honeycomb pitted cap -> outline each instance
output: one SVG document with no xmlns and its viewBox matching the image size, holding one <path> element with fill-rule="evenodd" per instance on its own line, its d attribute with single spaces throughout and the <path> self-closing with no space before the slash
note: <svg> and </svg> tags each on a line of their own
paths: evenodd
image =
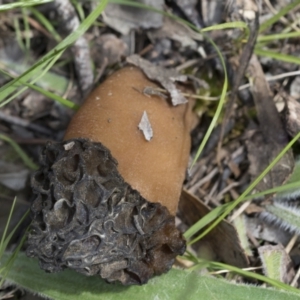
<svg viewBox="0 0 300 300">
<path fill-rule="evenodd" d="M 31 182 L 34 195 L 31 207 L 32 223 L 28 237 L 26 254 L 31 257 L 37 257 L 41 268 L 49 272 L 57 272 L 66 268 L 70 268 L 87 275 L 99 275 L 109 282 L 118 281 L 125 285 L 146 283 L 153 276 L 166 272 L 171 268 L 176 256 L 184 253 L 186 247 L 184 238 L 175 226 L 175 217 L 169 213 L 168 209 L 159 203 L 152 203 L 143 198 L 138 191 L 132 189 L 130 185 L 124 181 L 117 168 L 117 162 L 106 147 L 97 142 L 92 142 L 86 139 L 73 139 L 57 143 L 48 143 L 44 148 L 40 156 L 40 169 L 33 174 Z"/>
</svg>

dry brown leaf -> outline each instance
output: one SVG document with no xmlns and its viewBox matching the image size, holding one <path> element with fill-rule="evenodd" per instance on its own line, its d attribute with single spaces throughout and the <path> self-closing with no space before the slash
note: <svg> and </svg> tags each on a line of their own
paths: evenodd
<svg viewBox="0 0 300 300">
<path fill-rule="evenodd" d="M 203 36 L 201 34 L 197 33 L 187 26 L 173 19 L 166 17 L 165 16 L 163 25 L 161 28 L 157 29 L 150 30 L 148 33 L 148 37 L 153 41 L 156 39 L 168 38 L 177 41 L 181 43 L 182 47 L 186 47 L 188 46 L 193 48 L 197 47 L 197 42 L 195 41 L 201 41 L 203 40 Z"/>
<path fill-rule="evenodd" d="M 182 95 L 176 87 L 175 82 L 184 82 L 187 80 L 187 76 L 178 74 L 176 70 L 172 69 L 166 69 L 162 67 L 157 66 L 142 58 L 138 55 L 135 54 L 127 57 L 127 62 L 136 66 L 139 67 L 150 80 L 153 80 L 161 84 L 170 94 L 172 103 L 174 106 L 186 103 L 187 99 Z"/>
<path fill-rule="evenodd" d="M 120 61 L 122 56 L 126 56 L 126 55 L 128 51 L 128 47 L 124 41 L 118 38 L 113 34 L 102 34 L 97 41 L 98 46 L 100 47 L 95 47 L 95 51 L 94 55 L 96 59 L 101 60 L 102 62 L 106 61 L 107 65 L 111 65 L 116 63 Z"/>
<path fill-rule="evenodd" d="M 250 164 L 249 172 L 253 180 L 257 178 L 274 159 L 279 153 L 282 150 L 284 145 L 280 146 L 269 141 L 267 141 L 261 132 L 257 132 L 246 142 L 248 153 L 248 157 Z M 256 186 L 255 191 L 262 191 L 273 188 L 277 186 L 281 186 L 289 177 L 292 172 L 294 164 L 293 153 L 289 151 Z"/>
<path fill-rule="evenodd" d="M 104 13 L 102 14 L 104 22 L 109 26 L 116 30 L 124 35 L 129 34 L 130 30 L 140 28 L 146 29 L 153 28 L 159 28 L 162 24 L 162 15 L 156 12 L 147 9 L 129 6 L 118 4 L 109 3 L 106 7 Z M 141 4 L 148 5 L 152 6 L 159 10 L 163 10 L 164 0 L 139 0 L 138 2 Z"/>
<path fill-rule="evenodd" d="M 234 266 L 242 268 L 248 266 L 249 261 L 242 248 L 239 239 L 237 232 L 233 225 L 232 225 L 226 221 L 222 221 L 208 234 L 201 240 L 194 244 L 196 251 L 201 251 L 201 247 L 208 247 L 211 251 L 212 259 L 217 259 Z M 210 212 L 210 209 L 198 198 L 189 193 L 185 190 L 183 190 L 179 204 L 179 209 L 180 217 L 184 223 L 191 227 L 194 224 L 200 219 Z"/>
<path fill-rule="evenodd" d="M 273 97 L 261 66 L 256 56 L 252 55 L 248 69 L 248 72 L 253 79 L 253 83 L 251 87 L 251 91 L 253 95 L 259 123 L 259 130 L 255 132 L 246 143 L 248 150 L 248 156 L 250 163 L 250 167 L 249 172 L 254 180 L 274 159 L 288 143 L 288 139 L 287 134 L 284 128 L 274 102 Z M 256 187 L 256 190 L 261 191 L 282 185 L 283 182 L 285 182 L 292 172 L 294 165 L 294 160 L 292 151 L 290 149 L 275 166 Z"/>
</svg>

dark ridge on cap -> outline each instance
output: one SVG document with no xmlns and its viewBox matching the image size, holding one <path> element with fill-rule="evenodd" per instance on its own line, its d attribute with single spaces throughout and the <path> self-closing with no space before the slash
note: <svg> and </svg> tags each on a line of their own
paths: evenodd
<svg viewBox="0 0 300 300">
<path fill-rule="evenodd" d="M 119 281 L 125 285 L 146 283 L 152 276 L 161 274 L 168 271 L 172 266 L 177 255 L 182 255 L 185 250 L 185 242 L 180 232 L 175 226 L 175 217 L 169 213 L 167 208 L 159 203 L 152 203 L 143 198 L 140 194 L 124 181 L 117 168 L 117 162 L 112 156 L 109 150 L 100 143 L 95 143 L 85 139 L 75 139 L 56 143 L 47 143 L 40 156 L 40 162 L 41 168 L 32 175 L 32 185 L 34 196 L 31 208 L 32 223 L 28 238 L 26 252 L 29 257 L 38 257 L 41 268 L 48 272 L 57 272 L 66 268 L 70 268 L 87 275 L 98 275 L 110 282 Z"/>
</svg>

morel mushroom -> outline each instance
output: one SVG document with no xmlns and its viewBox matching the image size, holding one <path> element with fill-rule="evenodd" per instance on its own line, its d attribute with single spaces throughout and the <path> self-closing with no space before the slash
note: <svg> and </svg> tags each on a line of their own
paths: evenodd
<svg viewBox="0 0 300 300">
<path fill-rule="evenodd" d="M 47 143 L 40 156 L 41 169 L 32 176 L 32 183 L 34 198 L 31 209 L 33 221 L 28 240 L 27 255 L 39 258 L 41 268 L 49 272 L 56 272 L 68 267 L 87 275 L 99 275 L 109 282 L 118 281 L 124 284 L 144 284 L 154 275 L 158 275 L 168 271 L 172 266 L 177 255 L 182 255 L 185 250 L 185 242 L 180 232 L 175 226 L 175 215 L 187 166 L 190 146 L 191 104 L 186 104 L 173 107 L 167 100 L 157 96 L 148 96 L 143 94 L 143 89 L 150 86 L 157 88 L 157 84 L 149 81 L 137 67 L 126 67 L 114 73 L 88 97 L 69 125 L 63 143 Z M 153 129 L 153 138 L 148 142 L 138 126 L 145 111 Z"/>
</svg>

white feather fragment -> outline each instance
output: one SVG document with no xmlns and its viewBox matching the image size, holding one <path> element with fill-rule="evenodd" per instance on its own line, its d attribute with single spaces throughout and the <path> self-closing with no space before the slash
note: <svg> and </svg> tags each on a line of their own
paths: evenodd
<svg viewBox="0 0 300 300">
<path fill-rule="evenodd" d="M 138 126 L 139 130 L 141 130 L 143 133 L 146 140 L 149 141 L 151 140 L 153 136 L 153 132 L 152 127 L 149 121 L 148 116 L 146 111 L 144 111 L 140 122 Z"/>
<path fill-rule="evenodd" d="M 64 149 L 67 151 L 72 149 L 75 144 L 75 142 L 71 141 L 73 142 L 70 142 L 64 145 Z"/>
</svg>

